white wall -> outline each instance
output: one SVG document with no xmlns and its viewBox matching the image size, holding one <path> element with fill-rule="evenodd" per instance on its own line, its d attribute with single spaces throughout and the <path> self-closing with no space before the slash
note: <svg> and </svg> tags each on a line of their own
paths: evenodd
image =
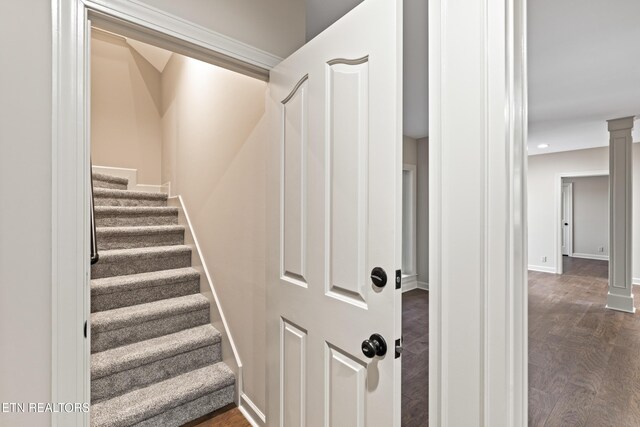
<svg viewBox="0 0 640 427">
<path fill-rule="evenodd" d="M 573 184 L 573 255 L 577 257 L 585 257 L 608 258 L 609 234 L 609 181 L 608 176 L 594 176 L 590 177 L 579 177 L 565 178 L 561 181 Z M 599 248 L 604 249 L 600 253 Z"/>
<path fill-rule="evenodd" d="M 265 288 L 266 218 L 265 179 L 266 175 L 265 142 L 262 120 L 265 109 L 266 83 L 255 79 L 179 55 L 174 54 L 162 74 L 163 116 L 163 141 L 162 174 L 163 182 L 171 182 L 171 192 L 182 196 L 219 298 L 243 366 L 243 391 L 263 412 L 266 408 L 265 382 L 266 372 Z"/>
<path fill-rule="evenodd" d="M 306 41 L 310 40 L 343 16 L 364 0 L 305 0 L 306 8 Z"/>
<path fill-rule="evenodd" d="M 29 0 L 21 2 L 0 1 L 0 62 L 2 69 L 0 86 L 0 402 L 49 402 L 51 394 L 51 166 L 52 161 L 51 142 L 51 2 L 47 0 Z M 46 414 L 0 414 L 0 424 L 4 426 L 22 426 L 37 427 L 50 425 L 50 416 Z"/>
<path fill-rule="evenodd" d="M 528 214 L 529 222 L 528 233 L 529 267 L 537 270 L 555 272 L 557 267 L 555 254 L 556 208 L 556 195 L 558 190 L 553 187 L 557 174 L 601 170 L 608 170 L 608 147 L 597 148 L 531 156 L 528 159 Z M 633 144 L 633 218 L 639 218 L 640 206 L 640 144 Z M 632 241 L 634 282 L 640 283 L 640 224 L 634 223 Z M 542 262 L 541 257 L 547 257 L 547 262 Z"/>
<path fill-rule="evenodd" d="M 91 45 L 91 126 L 92 161 L 93 165 L 137 169 L 138 184 L 161 185 L 161 160 L 162 144 L 160 72 L 121 38 L 94 30 Z"/>
<path fill-rule="evenodd" d="M 52 31 L 51 0 L 26 0 L 20 2 L 0 1 L 0 26 L 3 35 L 0 39 L 0 59 L 3 68 L 0 83 L 0 189 L 0 344 L 0 402 L 49 402 L 51 397 L 51 240 L 52 156 L 51 149 Z M 304 3 L 297 0 L 282 0 L 266 2 L 240 1 L 211 1 L 191 0 L 178 2 L 169 0 L 149 0 L 150 4 L 228 35 L 233 36 L 278 55 L 288 54 L 304 43 Z M 38 427 L 51 425 L 49 414 L 23 416 L 2 414 L 2 425 Z"/>
<path fill-rule="evenodd" d="M 403 163 L 406 164 L 417 165 L 417 157 L 418 159 L 417 150 L 417 141 L 413 138 L 407 136 L 403 136 Z"/>
</svg>

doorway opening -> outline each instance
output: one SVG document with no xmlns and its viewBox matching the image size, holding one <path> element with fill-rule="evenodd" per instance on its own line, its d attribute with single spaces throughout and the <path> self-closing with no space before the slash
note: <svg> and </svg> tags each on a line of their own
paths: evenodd
<svg viewBox="0 0 640 427">
<path fill-rule="evenodd" d="M 115 414 L 127 412 L 133 419 L 151 419 L 163 423 L 198 425 L 233 420 L 235 426 L 247 426 L 262 415 L 249 404 L 264 408 L 264 396 L 247 391 L 255 386 L 264 365 L 252 350 L 254 345 L 265 346 L 265 323 L 257 320 L 261 312 L 245 308 L 264 305 L 264 251 L 256 251 L 265 239 L 263 181 L 259 174 L 264 156 L 262 130 L 267 84 L 264 80 L 179 53 L 157 39 L 140 40 L 133 32 L 123 33 L 97 25 L 91 28 L 91 107 L 90 111 L 93 202 L 98 260 L 91 268 L 91 321 L 87 323 L 92 362 L 90 387 L 92 424 L 100 425 Z M 157 403 L 157 390 L 170 384 L 173 398 Z M 242 375 L 243 363 L 258 375 Z M 125 371 L 120 359 L 129 358 Z"/>
<path fill-rule="evenodd" d="M 560 251 L 562 255 L 561 261 L 558 265 L 558 274 L 608 279 L 609 251 L 609 177 L 607 172 L 596 172 L 591 175 L 587 172 L 572 176 L 565 174 L 561 177 L 560 220 Z"/>
<path fill-rule="evenodd" d="M 403 338 L 402 369 L 402 427 L 424 427 L 428 425 L 429 389 L 429 164 L 429 146 L 428 109 L 429 95 L 427 75 L 429 71 L 428 60 L 428 1 L 422 0 L 404 3 L 404 15 L 403 114 L 403 165 L 402 264 L 402 334 Z"/>
</svg>

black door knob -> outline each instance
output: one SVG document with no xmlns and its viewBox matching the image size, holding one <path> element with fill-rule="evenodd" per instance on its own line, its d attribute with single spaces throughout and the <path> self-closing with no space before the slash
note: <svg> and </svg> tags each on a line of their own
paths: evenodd
<svg viewBox="0 0 640 427">
<path fill-rule="evenodd" d="M 376 356 L 384 356 L 387 351 L 387 346 L 386 342 L 382 336 L 378 334 L 372 334 L 369 339 L 363 341 L 361 347 L 364 355 L 369 358 L 372 358 Z"/>
<path fill-rule="evenodd" d="M 380 267 L 376 267 L 372 269 L 371 274 L 371 279 L 374 285 L 381 288 L 385 286 L 387 282 L 387 277 L 386 273 L 384 269 Z"/>
</svg>

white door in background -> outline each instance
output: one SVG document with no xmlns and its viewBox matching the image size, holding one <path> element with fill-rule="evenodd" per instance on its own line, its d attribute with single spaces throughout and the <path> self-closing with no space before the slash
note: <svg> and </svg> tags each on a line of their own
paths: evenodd
<svg viewBox="0 0 640 427">
<path fill-rule="evenodd" d="M 399 279 L 401 260 L 402 134 L 402 2 L 394 0 L 366 0 L 271 71 L 267 106 L 271 134 L 268 156 L 269 195 L 267 199 L 269 243 L 267 294 L 268 343 L 267 422 L 269 426 L 400 427 L 400 358 L 396 358 L 395 341 L 401 337 L 401 292 Z M 386 286 L 378 287 L 373 282 L 381 278 L 386 273 Z M 386 353 L 382 341 L 373 334 L 378 334 L 386 343 Z"/>
<path fill-rule="evenodd" d="M 562 215 L 561 221 L 562 233 L 561 246 L 562 254 L 570 256 L 573 254 L 573 246 L 572 229 L 573 211 L 572 204 L 573 200 L 572 191 L 573 183 L 562 183 Z"/>
</svg>

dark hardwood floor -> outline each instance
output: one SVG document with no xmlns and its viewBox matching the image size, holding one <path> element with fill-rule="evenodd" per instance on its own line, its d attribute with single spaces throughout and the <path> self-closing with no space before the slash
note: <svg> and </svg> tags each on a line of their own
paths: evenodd
<svg viewBox="0 0 640 427">
<path fill-rule="evenodd" d="M 529 272 L 529 426 L 640 427 L 640 314 L 629 314 L 606 309 L 608 262 L 564 257 L 564 275 Z"/>
<path fill-rule="evenodd" d="M 402 427 L 428 427 L 428 386 L 429 338 L 428 321 L 429 313 L 429 292 L 417 289 L 403 293 L 403 333 L 402 378 Z"/>
<path fill-rule="evenodd" d="M 640 311 L 634 315 L 606 309 L 608 262 L 564 257 L 564 275 L 529 272 L 529 427 L 640 427 Z M 404 346 L 402 373 L 402 427 L 428 427 L 428 362 L 429 336 L 428 331 L 429 293 L 420 289 L 403 293 L 403 324 Z M 228 409 L 190 426 L 197 427 L 232 426 L 244 427 L 249 425 L 236 408 Z M 635 305 L 640 309 L 640 296 Z"/>
</svg>

